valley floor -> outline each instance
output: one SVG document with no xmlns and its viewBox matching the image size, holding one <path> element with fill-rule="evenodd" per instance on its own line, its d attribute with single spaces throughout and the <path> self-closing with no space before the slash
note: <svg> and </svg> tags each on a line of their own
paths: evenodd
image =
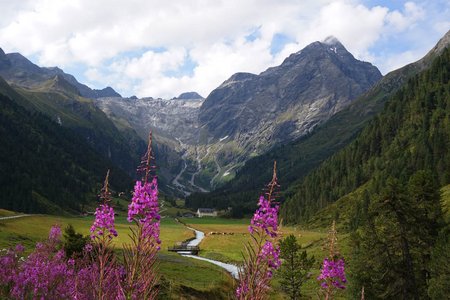
<svg viewBox="0 0 450 300">
<path fill-rule="evenodd" d="M 186 298 L 191 299 L 231 299 L 235 286 L 235 281 L 226 271 L 209 263 L 184 257 L 168 251 L 168 247 L 176 243 L 193 237 L 193 232 L 171 218 L 163 218 L 161 225 L 161 234 L 162 246 L 159 255 L 159 266 L 160 272 L 166 281 L 170 283 L 169 292 L 174 299 Z M 243 245 L 249 241 L 249 235 L 247 229 L 249 222 L 248 218 L 239 220 L 218 218 L 184 218 L 180 221 L 193 228 L 205 232 L 205 238 L 200 245 L 201 251 L 199 255 L 208 258 L 230 263 L 239 264 L 242 260 Z M 51 225 L 58 224 L 63 228 L 69 224 L 73 225 L 76 231 L 87 235 L 94 217 L 63 217 L 44 215 L 32 215 L 27 217 L 0 220 L 0 248 L 7 248 L 21 242 L 29 252 L 34 248 L 35 243 L 46 238 Z M 308 231 L 295 227 L 285 227 L 281 229 L 283 236 L 294 234 L 305 249 L 317 259 L 311 278 L 303 288 L 304 293 L 309 298 L 314 297 L 319 284 L 315 279 L 319 271 L 320 263 L 325 254 L 324 246 L 327 235 L 327 231 Z M 116 227 L 119 234 L 115 241 L 116 250 L 121 251 L 123 243 L 129 242 L 128 231 L 129 224 L 125 217 L 119 216 L 116 220 Z M 284 299 L 276 277 L 273 285 L 274 289 L 270 299 Z M 346 253 L 346 237 L 341 235 L 341 251 Z M 12 214 L 2 210 L 1 216 L 9 216 Z"/>
</svg>

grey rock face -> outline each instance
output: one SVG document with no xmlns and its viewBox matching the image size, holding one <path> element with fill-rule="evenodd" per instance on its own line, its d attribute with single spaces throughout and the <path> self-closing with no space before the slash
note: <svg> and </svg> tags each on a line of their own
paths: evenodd
<svg viewBox="0 0 450 300">
<path fill-rule="evenodd" d="M 119 98 L 101 98 L 96 101 L 97 105 L 113 119 L 127 121 L 143 138 L 151 128 L 161 143 L 179 152 L 182 162 L 176 170 L 173 187 L 186 191 L 210 189 L 233 177 L 236 171 L 251 156 L 263 153 L 278 143 L 285 143 L 307 134 L 318 124 L 326 120 L 368 89 L 382 77 L 378 69 L 369 63 L 356 60 L 339 41 L 331 37 L 322 42 L 316 42 L 296 53 L 291 55 L 279 66 L 270 68 L 258 75 L 247 73 L 236 73 L 215 90 L 205 99 L 193 92 L 185 93 L 171 100 L 147 98 L 141 99 Z"/>
<path fill-rule="evenodd" d="M 203 102 L 203 99 L 186 100 L 180 99 L 167 100 L 163 99 L 144 98 L 140 99 L 113 97 L 97 98 L 96 105 L 105 112 L 108 116 L 125 120 L 145 139 L 148 134 L 149 130 L 153 130 L 157 135 L 173 140 L 181 139 L 186 142 L 192 143 L 196 143 L 198 132 L 198 121 L 197 123 L 199 109 Z"/>
<path fill-rule="evenodd" d="M 213 138 L 218 139 L 229 135 L 246 152 L 260 153 L 279 142 L 284 142 L 295 139 L 309 132 L 319 123 L 324 121 L 347 105 L 354 99 L 366 91 L 383 76 L 378 69 L 369 63 L 356 60 L 336 38 L 328 38 L 323 42 L 315 42 L 298 52 L 289 56 L 280 66 L 270 68 L 258 75 L 246 73 L 237 73 L 212 92 L 206 99 L 200 110 L 199 117 L 200 126 L 205 127 Z"/>
</svg>

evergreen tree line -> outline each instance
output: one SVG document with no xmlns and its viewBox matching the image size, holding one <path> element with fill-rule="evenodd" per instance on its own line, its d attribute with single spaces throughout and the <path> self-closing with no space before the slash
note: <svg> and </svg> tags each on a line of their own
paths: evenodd
<svg viewBox="0 0 450 300">
<path fill-rule="evenodd" d="M 131 184 L 132 179 L 122 171 L 112 166 L 111 162 L 104 159 L 87 144 L 85 140 L 72 130 L 62 127 L 40 113 L 27 111 L 8 97 L 0 94 L 0 207 L 22 212 L 60 213 L 64 211 L 80 211 L 83 205 L 90 200 L 94 200 L 101 183 L 104 174 L 108 168 L 114 173 L 112 186 L 124 192 Z"/>
<path fill-rule="evenodd" d="M 448 263 L 450 250 L 449 229 L 444 220 L 437 177 L 430 170 L 420 170 L 415 173 L 406 181 L 391 177 L 387 179 L 386 184 L 377 195 L 373 195 L 369 204 L 365 209 L 362 215 L 361 225 L 351 234 L 351 245 L 352 253 L 349 265 L 351 270 L 350 291 L 353 297 L 358 297 L 361 287 L 364 287 L 366 299 L 445 299 L 450 293 L 450 267 Z"/>
<path fill-rule="evenodd" d="M 379 194 L 382 188 L 386 186 L 387 180 L 390 176 L 406 182 L 417 170 L 430 170 L 440 186 L 450 183 L 450 86 L 449 82 L 450 70 L 450 50 L 446 49 L 442 54 L 434 60 L 431 68 L 410 79 L 407 84 L 388 100 L 383 111 L 372 120 L 352 143 L 327 160 L 307 176 L 295 187 L 295 193 L 289 197 L 282 207 L 282 216 L 285 221 L 292 223 L 304 222 L 321 209 L 364 184 L 368 183 L 368 195 Z"/>
</svg>

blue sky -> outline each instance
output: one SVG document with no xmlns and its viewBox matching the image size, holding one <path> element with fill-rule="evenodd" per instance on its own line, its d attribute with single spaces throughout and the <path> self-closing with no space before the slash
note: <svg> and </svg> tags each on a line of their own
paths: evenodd
<svg viewBox="0 0 450 300">
<path fill-rule="evenodd" d="M 355 57 L 372 63 L 385 73 L 421 58 L 450 28 L 450 0 L 403 1 L 349 0 L 229 0 L 225 1 L 205 0 L 174 0 L 170 1 L 144 0 L 73 0 L 69 1 L 47 0 L 26 0 L 20 1 L 0 0 L 2 15 L 0 22 L 0 46 L 7 52 L 20 52 L 41 66 L 58 66 L 76 76 L 78 80 L 95 88 L 111 86 L 126 97 L 132 95 L 171 98 L 185 91 L 196 91 L 205 96 L 235 72 L 246 72 L 259 73 L 272 66 L 278 65 L 290 54 L 298 51 L 310 43 L 332 35 L 336 36 Z"/>
</svg>

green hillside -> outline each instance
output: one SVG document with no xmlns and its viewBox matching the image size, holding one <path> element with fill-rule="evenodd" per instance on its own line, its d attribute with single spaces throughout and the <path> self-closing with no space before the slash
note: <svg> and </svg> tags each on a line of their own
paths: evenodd
<svg viewBox="0 0 450 300">
<path fill-rule="evenodd" d="M 296 192 L 287 200 L 283 207 L 282 214 L 285 221 L 292 222 L 302 222 L 307 220 L 318 211 L 364 184 L 368 184 L 367 189 L 371 194 L 378 193 L 385 184 L 389 175 L 406 181 L 416 170 L 427 169 L 432 171 L 441 186 L 450 183 L 450 49 L 445 49 L 441 56 L 435 59 L 430 69 L 425 71 L 414 77 L 392 97 L 387 102 L 383 111 L 372 120 L 355 140 L 341 151 L 325 161 L 322 165 L 307 176 L 295 188 Z"/>
<path fill-rule="evenodd" d="M 81 97 L 73 86 L 61 77 L 57 76 L 56 77 L 43 83 L 39 86 L 32 89 L 28 89 L 17 87 L 13 87 L 22 97 L 17 97 L 13 98 L 21 105 L 30 110 L 38 111 L 46 115 L 53 120 L 60 123 L 63 127 L 67 127 L 73 130 L 85 138 L 91 147 L 105 157 L 109 159 L 133 177 L 135 173 L 135 167 L 145 149 L 145 144 L 131 128 L 128 130 L 119 130 L 107 116 L 99 109 L 94 105 L 93 100 Z"/>
<path fill-rule="evenodd" d="M 132 186 L 131 178 L 91 148 L 81 136 L 72 130 L 59 125 L 41 113 L 26 110 L 7 96 L 0 93 L 0 207 L 16 211 L 27 212 L 65 213 L 69 212 L 80 211 L 83 205 L 96 199 L 96 194 L 108 168 L 112 170 L 112 186 L 121 191 L 126 191 Z M 7 84 L 1 79 L 2 90 L 8 90 Z M 9 94 L 14 95 L 14 91 L 9 90 Z"/>
</svg>

